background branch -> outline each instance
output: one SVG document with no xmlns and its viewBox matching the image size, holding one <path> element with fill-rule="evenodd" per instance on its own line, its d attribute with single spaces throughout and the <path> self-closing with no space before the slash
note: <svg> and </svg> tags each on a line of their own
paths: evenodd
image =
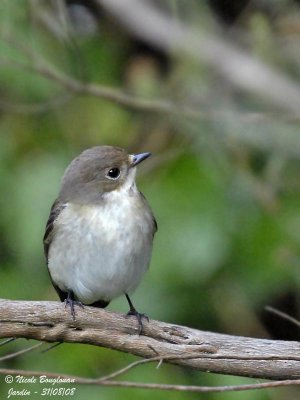
<svg viewBox="0 0 300 400">
<path fill-rule="evenodd" d="M 145 322 L 144 335 L 138 337 L 136 320 L 116 313 L 90 307 L 76 308 L 76 318 L 74 322 L 67 308 L 57 302 L 37 302 L 0 300 L 0 337 L 19 337 L 51 342 L 64 342 L 87 343 L 122 351 L 146 358 L 158 357 L 169 363 L 180 365 L 198 370 L 252 377 L 275 379 L 293 379 L 300 378 L 300 343 L 241 337 L 201 331 L 181 326 L 155 321 Z"/>
<path fill-rule="evenodd" d="M 207 393 L 242 391 L 258 389 L 267 389 L 288 386 L 300 385 L 300 380 L 285 380 L 269 382 L 249 384 L 240 385 L 212 386 L 180 385 L 152 383 L 143 383 L 128 381 L 116 381 L 106 377 L 100 378 L 87 378 L 79 376 L 65 374 L 51 373 L 44 371 L 28 371 L 4 368 L 0 368 L 0 374 L 17 375 L 30 377 L 35 376 L 46 376 L 47 378 L 64 379 L 65 381 L 82 385 L 93 385 L 114 387 L 133 388 L 158 390 L 171 391 L 198 392 Z"/>
<path fill-rule="evenodd" d="M 186 54 L 198 62 L 203 62 L 214 68 L 236 87 L 254 93 L 263 97 L 275 105 L 298 115 L 300 104 L 300 88 L 297 82 L 287 78 L 277 70 L 248 54 L 223 38 L 195 27 L 191 27 L 161 12 L 149 2 L 138 0 L 96 0 L 99 4 L 104 6 L 111 13 L 131 32 L 161 50 L 179 54 Z"/>
</svg>

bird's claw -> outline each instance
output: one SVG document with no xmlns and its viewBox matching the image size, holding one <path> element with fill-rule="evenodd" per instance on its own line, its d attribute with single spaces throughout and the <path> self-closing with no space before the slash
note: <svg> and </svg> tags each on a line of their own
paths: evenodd
<svg viewBox="0 0 300 400">
<path fill-rule="evenodd" d="M 142 319 L 145 318 L 149 323 L 149 317 L 145 314 L 144 313 L 140 313 L 136 310 L 134 309 L 132 309 L 128 311 L 127 316 L 135 316 L 138 322 L 138 334 L 141 335 L 143 330 L 143 324 Z"/>
<path fill-rule="evenodd" d="M 74 321 L 75 319 L 75 305 L 80 306 L 82 308 L 84 308 L 83 304 L 79 301 L 75 300 L 70 296 L 69 296 L 64 300 L 65 308 L 66 310 L 67 306 L 69 306 L 71 311 L 71 314 Z"/>
</svg>

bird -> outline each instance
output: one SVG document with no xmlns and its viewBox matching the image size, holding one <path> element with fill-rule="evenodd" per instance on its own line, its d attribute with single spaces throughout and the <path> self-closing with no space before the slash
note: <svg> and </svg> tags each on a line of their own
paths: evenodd
<svg viewBox="0 0 300 400">
<path fill-rule="evenodd" d="M 84 305 L 105 308 L 115 298 L 125 295 L 130 308 L 127 315 L 133 315 L 137 318 L 139 335 L 143 330 L 143 318 L 149 319 L 146 315 L 137 311 L 129 296 L 137 287 L 148 269 L 151 257 L 154 236 L 157 229 L 157 222 L 145 197 L 138 189 L 135 182 L 136 167 L 152 154 L 148 152 L 129 155 L 123 148 L 112 146 L 96 146 L 85 150 L 74 159 L 66 169 L 62 178 L 59 193 L 51 208 L 43 240 L 44 250 L 51 281 L 61 301 L 65 303 L 65 307 L 69 306 L 73 318 L 75 321 L 75 304 L 84 308 Z"/>
</svg>

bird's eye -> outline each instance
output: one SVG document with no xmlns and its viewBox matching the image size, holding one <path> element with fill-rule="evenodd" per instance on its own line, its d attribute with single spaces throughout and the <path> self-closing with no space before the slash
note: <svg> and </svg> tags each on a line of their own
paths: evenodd
<svg viewBox="0 0 300 400">
<path fill-rule="evenodd" d="M 120 172 L 119 168 L 111 168 L 107 173 L 107 177 L 110 179 L 116 179 L 120 176 Z"/>
</svg>

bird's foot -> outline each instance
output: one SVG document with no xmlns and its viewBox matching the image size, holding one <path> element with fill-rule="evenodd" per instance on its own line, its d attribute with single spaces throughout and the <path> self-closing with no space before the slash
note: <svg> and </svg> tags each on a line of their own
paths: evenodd
<svg viewBox="0 0 300 400">
<path fill-rule="evenodd" d="M 142 313 L 140 313 L 136 310 L 134 309 L 132 309 L 128 311 L 127 316 L 131 316 L 131 315 L 135 316 L 138 322 L 138 334 L 141 335 L 143 331 L 143 318 L 145 318 L 149 323 L 149 318 L 146 314 Z"/>
<path fill-rule="evenodd" d="M 127 316 L 131 316 L 132 315 L 136 317 L 138 322 L 138 334 L 141 335 L 143 330 L 143 323 L 142 319 L 145 318 L 149 323 L 149 318 L 146 314 L 140 313 L 136 310 L 131 301 L 128 295 L 129 294 L 125 294 L 127 300 L 129 304 L 130 309 L 128 313 L 127 312 Z"/>
<path fill-rule="evenodd" d="M 73 292 L 68 292 L 68 296 L 67 297 L 64 301 L 65 306 L 65 310 L 69 305 L 71 313 L 73 320 L 75 320 L 75 305 L 77 305 L 81 307 L 82 308 L 84 308 L 83 304 L 81 302 L 74 299 L 74 295 Z"/>
</svg>

